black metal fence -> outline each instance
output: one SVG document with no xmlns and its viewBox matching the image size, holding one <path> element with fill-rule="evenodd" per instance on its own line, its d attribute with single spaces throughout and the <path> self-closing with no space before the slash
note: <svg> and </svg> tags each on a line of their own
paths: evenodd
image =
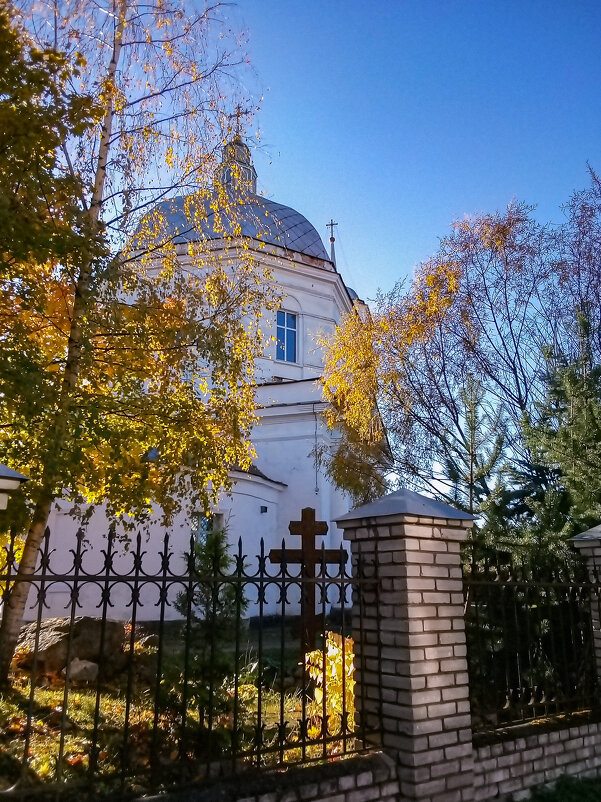
<svg viewBox="0 0 601 802">
<path fill-rule="evenodd" d="M 202 541 L 191 538 L 185 555 L 167 534 L 160 548 L 138 535 L 127 552 L 111 531 L 101 543 L 89 543 L 80 531 L 70 552 L 62 542 L 57 552 L 47 531 L 35 575 L 16 579 L 16 543 L 6 545 L 0 565 L 0 589 L 4 604 L 16 581 L 30 583 L 29 620 L 16 653 L 10 689 L 0 695 L 0 796 L 19 799 L 111 794 L 123 797 L 294 764 L 328 760 L 367 749 L 377 737 L 355 713 L 355 672 L 366 675 L 362 657 L 378 646 L 373 628 L 363 633 L 363 618 L 378 619 L 378 567 L 357 562 L 351 573 L 345 550 L 266 550 L 263 541 L 246 550 L 241 541 L 231 554 L 219 533 L 207 533 Z M 472 541 L 464 550 L 465 609 L 472 718 L 475 733 L 490 733 L 542 719 L 599 714 L 598 663 L 601 659 L 601 641 L 595 645 L 593 632 L 601 623 L 601 584 L 577 554 L 557 556 L 511 545 L 503 549 Z M 375 700 L 358 700 L 358 708 L 371 709 Z M 48 620 L 60 608 L 61 619 Z"/>
<path fill-rule="evenodd" d="M 332 758 L 367 749 L 369 736 L 354 719 L 354 662 L 351 632 L 351 596 L 355 596 L 355 633 L 360 636 L 362 612 L 361 589 L 364 580 L 360 563 L 351 577 L 342 545 L 335 563 L 325 550 L 290 563 L 283 543 L 276 564 L 270 561 L 262 541 L 246 552 L 241 541 L 231 556 L 218 538 L 200 543 L 192 537 L 186 556 L 174 552 L 168 534 L 159 550 L 139 535 L 125 555 L 112 531 L 101 546 L 87 544 L 83 531 L 78 534 L 68 566 L 54 566 L 53 539 L 47 531 L 36 574 L 20 580 L 30 582 L 28 609 L 31 625 L 25 629 L 15 657 L 11 689 L 0 698 L 0 796 L 24 798 L 79 790 L 136 795 L 174 785 L 201 782 L 234 773 Z M 4 602 L 15 582 L 15 544 L 7 545 L 0 580 Z M 47 622 L 50 602 L 63 594 L 66 620 Z M 128 609 L 127 621 L 113 621 L 116 598 Z"/>
<path fill-rule="evenodd" d="M 589 576 L 585 563 L 577 554 L 553 554 L 514 544 L 493 548 L 482 543 L 472 542 L 466 545 L 464 553 L 464 578 L 467 646 L 473 727 L 476 732 L 489 732 L 524 723 L 579 714 L 597 714 L 599 705 L 593 637 L 592 615 L 599 614 L 599 582 Z"/>
</svg>

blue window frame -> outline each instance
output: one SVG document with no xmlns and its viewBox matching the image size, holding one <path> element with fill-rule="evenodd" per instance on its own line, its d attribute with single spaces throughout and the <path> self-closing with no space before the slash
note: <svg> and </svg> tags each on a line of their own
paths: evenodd
<svg viewBox="0 0 601 802">
<path fill-rule="evenodd" d="M 278 360 L 293 362 L 297 362 L 297 315 L 282 310 L 278 310 L 277 315 L 277 340 L 276 355 Z"/>
</svg>

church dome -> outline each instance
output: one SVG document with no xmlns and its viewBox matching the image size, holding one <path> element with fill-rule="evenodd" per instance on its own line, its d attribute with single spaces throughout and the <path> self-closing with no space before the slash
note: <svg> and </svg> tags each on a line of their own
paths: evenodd
<svg viewBox="0 0 601 802">
<path fill-rule="evenodd" d="M 167 221 L 167 231 L 175 243 L 185 243 L 209 239 L 220 239 L 230 236 L 239 235 L 328 261 L 330 261 L 319 235 L 314 227 L 303 215 L 291 208 L 257 195 L 249 195 L 245 202 L 236 206 L 233 214 L 213 209 L 210 201 L 205 202 L 205 214 L 199 216 L 192 229 L 189 218 L 184 211 L 185 197 L 180 197 L 160 204 L 159 210 Z"/>
<path fill-rule="evenodd" d="M 287 206 L 267 199 L 256 194 L 256 171 L 251 162 L 249 147 L 237 135 L 232 142 L 226 144 L 223 150 L 222 161 L 216 171 L 215 180 L 224 186 L 228 193 L 234 196 L 233 213 L 215 208 L 214 198 L 204 201 L 204 214 L 187 215 L 184 209 L 188 200 L 182 196 L 160 204 L 158 210 L 166 219 L 168 233 L 176 244 L 241 235 L 271 245 L 294 251 L 329 262 L 329 258 L 319 235 L 314 227 L 302 214 Z M 195 218 L 193 228 L 189 221 Z"/>
</svg>

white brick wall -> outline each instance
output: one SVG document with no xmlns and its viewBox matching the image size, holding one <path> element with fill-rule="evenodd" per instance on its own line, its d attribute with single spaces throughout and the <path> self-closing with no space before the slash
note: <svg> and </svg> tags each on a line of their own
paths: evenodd
<svg viewBox="0 0 601 802">
<path fill-rule="evenodd" d="M 327 764 L 317 767 L 292 768 L 287 772 L 272 772 L 259 777 L 253 775 L 225 781 L 213 787 L 193 789 L 145 799 L 145 802 L 213 802 L 218 799 L 233 802 L 401 802 L 397 769 L 393 760 L 383 754 L 376 753 L 365 757 L 347 759 L 337 764 Z"/>
<path fill-rule="evenodd" d="M 500 799 L 512 793 L 516 801 L 528 798 L 530 788 L 540 784 L 553 782 L 563 775 L 578 777 L 589 777 L 601 774 L 601 723 L 594 723 L 543 733 L 538 733 L 475 749 L 474 773 L 475 795 L 476 802 L 493 799 Z"/>
<path fill-rule="evenodd" d="M 400 515 L 369 527 L 344 524 L 344 538 L 350 541 L 354 562 L 377 567 L 380 580 L 379 597 L 363 597 L 361 614 L 356 606 L 353 612 L 357 673 L 356 697 L 370 700 L 361 712 L 368 726 L 376 726 L 381 713 L 381 744 L 398 761 L 401 784 L 401 799 L 428 802 L 467 802 L 473 799 L 471 724 L 467 672 L 460 545 L 466 538 L 472 521 L 418 519 L 413 516 Z M 376 653 L 366 645 L 373 642 L 370 629 L 378 636 Z"/>
</svg>

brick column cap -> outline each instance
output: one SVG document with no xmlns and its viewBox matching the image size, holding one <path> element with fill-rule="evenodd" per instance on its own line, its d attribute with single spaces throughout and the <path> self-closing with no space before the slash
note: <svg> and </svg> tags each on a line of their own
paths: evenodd
<svg viewBox="0 0 601 802">
<path fill-rule="evenodd" d="M 406 522 L 434 523 L 438 525 L 457 526 L 461 528 L 470 528 L 473 524 L 475 516 L 457 509 L 447 504 L 406 489 L 402 489 L 355 509 L 336 519 L 337 526 L 342 529 L 349 529 L 385 523 Z"/>
<path fill-rule="evenodd" d="M 582 548 L 601 545 L 601 525 L 598 525 L 578 535 L 571 537 L 570 540 L 573 544 L 575 548 Z"/>
</svg>

